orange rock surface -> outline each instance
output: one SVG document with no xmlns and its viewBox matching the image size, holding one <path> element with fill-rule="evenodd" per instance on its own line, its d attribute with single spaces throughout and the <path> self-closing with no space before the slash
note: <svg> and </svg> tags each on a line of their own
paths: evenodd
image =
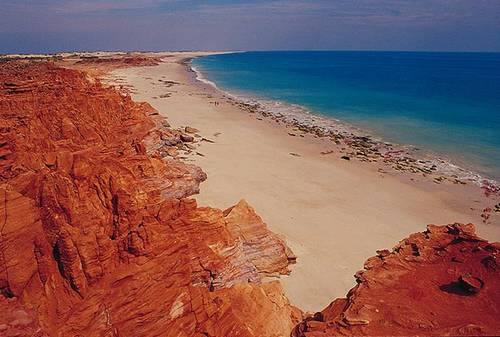
<svg viewBox="0 0 500 337">
<path fill-rule="evenodd" d="M 400 242 L 391 252 L 387 250 L 378 251 L 378 255 L 367 260 L 363 270 L 356 274 L 357 286 L 348 293 L 347 298 L 334 300 L 326 309 L 301 323 L 293 330 L 292 337 L 363 336 L 477 336 L 481 335 L 492 336 L 500 334 L 500 266 L 498 262 L 500 244 L 496 243 L 491 244 L 477 237 L 473 225 L 454 224 L 447 226 L 439 226 L 429 225 L 426 232 L 414 234 Z"/>
<path fill-rule="evenodd" d="M 109 64 L 116 68 L 118 67 L 141 66 L 150 66 L 159 64 L 162 58 L 149 56 L 131 55 L 126 55 L 120 57 L 116 56 L 106 57 L 99 57 L 95 56 L 89 57 L 83 57 L 75 63 L 88 65 L 93 64 Z"/>
<path fill-rule="evenodd" d="M 207 178 L 200 168 L 175 159 L 175 153 L 194 138 L 181 131 L 175 130 L 147 104 L 134 103 L 127 94 L 105 86 L 82 71 L 62 68 L 46 62 L 11 61 L 0 65 L 0 196 L 0 294 L 0 336 L 66 337 L 71 336 L 194 336 L 291 337 L 362 336 L 500 335 L 500 271 L 498 263 L 500 245 L 477 238 L 473 225 L 428 226 L 427 232 L 414 234 L 400 242 L 392 251 L 382 250 L 366 261 L 364 270 L 356 274 L 357 285 L 345 298 L 336 300 L 324 310 L 302 321 L 302 313 L 287 300 L 278 281 L 268 282 L 266 277 L 289 273 L 289 266 L 296 258 L 280 237 L 269 231 L 262 220 L 244 200 L 226 210 L 199 207 L 188 197 L 198 192 L 199 184 Z M 90 59 L 72 66 L 99 74 L 116 66 L 155 64 L 155 59 L 129 61 L 112 58 L 108 61 Z"/>
<path fill-rule="evenodd" d="M 106 56 L 88 56 L 76 54 L 66 58 L 59 58 L 55 60 L 57 64 L 66 68 L 80 70 L 94 77 L 102 77 L 111 71 L 116 69 L 129 67 L 152 66 L 157 65 L 162 62 L 160 57 L 151 55 L 145 55 L 133 53 L 120 55 L 119 54 Z"/>
<path fill-rule="evenodd" d="M 194 200 L 186 198 L 198 191 L 198 184 L 207 177 L 200 169 L 173 159 L 162 158 L 162 152 L 181 143 L 178 132 L 169 129 L 149 105 L 136 103 L 128 96 L 106 87 L 80 71 L 60 68 L 48 63 L 17 62 L 3 63 L 0 68 L 0 218 L 0 336 L 287 336 L 302 314 L 288 303 L 278 282 L 263 282 L 265 276 L 288 273 L 288 266 L 295 258 L 283 241 L 268 230 L 262 220 L 244 200 L 226 211 L 209 208 L 199 208 Z"/>
</svg>

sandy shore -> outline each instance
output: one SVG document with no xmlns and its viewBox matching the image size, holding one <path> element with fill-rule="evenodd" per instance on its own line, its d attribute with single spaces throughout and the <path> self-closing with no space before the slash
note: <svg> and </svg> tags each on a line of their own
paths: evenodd
<svg viewBox="0 0 500 337">
<path fill-rule="evenodd" d="M 201 192 L 196 198 L 201 205 L 225 208 L 244 198 L 251 203 L 273 231 L 284 236 L 298 258 L 291 275 L 281 280 L 292 303 L 304 310 L 315 311 L 322 309 L 337 297 L 343 297 L 355 284 L 353 276 L 367 258 L 374 255 L 377 249 L 389 248 L 411 233 L 424 230 L 428 223 L 443 224 L 458 222 L 476 222 L 478 234 L 492 241 L 500 241 L 500 213 L 493 213 L 487 224 L 482 223 L 481 213 L 484 208 L 493 206 L 499 201 L 486 197 L 477 186 L 447 183 L 437 184 L 428 178 L 408 173 L 380 173 L 378 164 L 341 160 L 339 153 L 320 154 L 333 148 L 331 142 L 308 135 L 290 137 L 288 129 L 270 119 L 261 119 L 258 115 L 249 113 L 229 101 L 213 88 L 194 79 L 194 74 L 180 61 L 185 58 L 200 55 L 195 53 L 171 53 L 165 59 L 165 63 L 154 67 L 119 69 L 110 75 L 109 80 L 119 84 L 127 84 L 133 87 L 132 95 L 135 100 L 148 102 L 168 118 L 173 127 L 190 126 L 200 129 L 200 135 L 214 142 L 200 141 L 197 149 L 184 160 L 198 164 L 208 175 L 208 180 L 201 187 Z"/>
</svg>

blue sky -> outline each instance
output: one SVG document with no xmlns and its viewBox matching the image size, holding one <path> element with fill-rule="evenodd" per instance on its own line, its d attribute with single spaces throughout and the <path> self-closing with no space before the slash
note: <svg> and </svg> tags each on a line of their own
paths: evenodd
<svg viewBox="0 0 500 337">
<path fill-rule="evenodd" d="M 253 0 L 207 0 L 203 1 L 187 0 L 30 0 L 0 0 L 0 53 L 25 52 L 47 52 L 81 50 L 290 50 L 298 49 L 377 50 L 483 51 L 500 51 L 500 0 Z"/>
</svg>

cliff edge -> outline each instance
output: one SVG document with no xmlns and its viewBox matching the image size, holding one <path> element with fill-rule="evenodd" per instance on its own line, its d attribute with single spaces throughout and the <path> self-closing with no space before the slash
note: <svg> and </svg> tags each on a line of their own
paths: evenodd
<svg viewBox="0 0 500 337">
<path fill-rule="evenodd" d="M 251 207 L 243 200 L 229 210 L 197 207 L 196 202 L 188 197 L 198 191 L 198 184 L 207 177 L 199 168 L 176 160 L 163 158 L 162 153 L 172 147 L 183 146 L 182 135 L 166 126 L 165 121 L 147 104 L 134 103 L 129 96 L 104 85 L 80 71 L 61 68 L 46 62 L 4 62 L 0 68 L 0 218 L 0 336 L 286 336 L 300 318 L 301 312 L 289 304 L 278 282 L 263 282 L 266 276 L 288 273 L 288 266 L 295 258 L 284 242 L 270 231 Z"/>
<path fill-rule="evenodd" d="M 292 331 L 292 337 L 363 336 L 495 336 L 500 332 L 500 270 L 498 264 L 500 243 L 490 243 L 476 236 L 474 225 L 453 224 L 446 226 L 429 225 L 425 232 L 413 234 L 403 240 L 391 250 L 382 250 L 375 256 L 365 262 L 364 269 L 356 274 L 357 285 L 347 294 L 347 298 L 336 299 L 327 308 L 302 322 Z"/>
<path fill-rule="evenodd" d="M 357 284 L 344 298 L 334 300 L 327 308 L 307 318 L 287 300 L 279 282 L 269 278 L 290 273 L 289 266 L 296 258 L 280 237 L 270 231 L 254 209 L 244 200 L 225 210 L 197 206 L 191 196 L 199 191 L 199 184 L 207 178 L 202 169 L 179 160 L 173 153 L 187 149 L 194 138 L 192 129 L 175 130 L 148 103 L 135 103 L 126 92 L 102 84 L 96 76 L 116 67 L 156 65 L 161 59 L 127 56 L 123 58 L 87 58 L 70 64 L 73 70 L 42 60 L 1 62 L 0 73 L 0 329 L 0 336 L 66 337 L 207 336 L 276 337 L 377 336 L 498 335 L 500 331 L 500 269 L 498 265 L 499 243 L 490 243 L 478 237 L 472 224 L 429 225 L 425 232 L 412 234 L 390 250 L 379 250 L 355 276 Z"/>
</svg>

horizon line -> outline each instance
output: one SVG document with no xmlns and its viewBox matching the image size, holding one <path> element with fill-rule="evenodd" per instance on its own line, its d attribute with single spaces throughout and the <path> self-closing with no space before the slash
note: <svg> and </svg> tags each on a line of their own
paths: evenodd
<svg viewBox="0 0 500 337">
<path fill-rule="evenodd" d="M 106 50 L 99 50 L 66 50 L 51 52 L 0 52 L 0 56 L 17 55 L 42 55 L 46 56 L 70 53 L 156 53 L 201 52 L 216 52 L 235 53 L 258 52 L 388 52 L 411 53 L 475 53 L 496 54 L 500 54 L 500 50 L 493 51 L 489 50 L 432 50 L 422 50 L 372 49 L 250 49 L 246 50 L 212 49 L 190 49 L 168 50 Z"/>
</svg>

